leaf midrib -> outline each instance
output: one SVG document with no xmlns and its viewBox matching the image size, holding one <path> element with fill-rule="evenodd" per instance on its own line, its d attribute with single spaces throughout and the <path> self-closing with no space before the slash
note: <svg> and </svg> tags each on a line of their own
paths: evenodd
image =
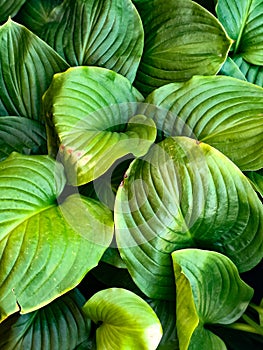
<svg viewBox="0 0 263 350">
<path fill-rule="evenodd" d="M 245 12 L 244 21 L 243 19 L 242 25 L 240 29 L 238 37 L 236 41 L 236 44 L 234 50 L 234 54 L 238 54 L 237 53 L 242 36 L 244 31 L 247 24 L 247 20 L 250 12 L 250 10 L 252 3 L 253 0 L 248 0 L 247 6 Z"/>
</svg>

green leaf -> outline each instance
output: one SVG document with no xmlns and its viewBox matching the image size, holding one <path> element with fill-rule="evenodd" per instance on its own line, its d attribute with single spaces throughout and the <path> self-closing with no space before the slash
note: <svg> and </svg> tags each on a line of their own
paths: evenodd
<svg viewBox="0 0 263 350">
<path fill-rule="evenodd" d="M 162 328 L 159 320 L 153 310 L 145 301 L 135 294 L 127 290 L 119 288 L 110 288 L 99 292 L 92 296 L 84 306 L 83 310 L 87 317 L 97 324 L 102 322 L 96 332 L 96 336 L 97 350 L 103 350 L 107 349 L 116 350 L 122 349 L 129 350 L 139 349 L 146 350 L 152 350 L 156 349 L 162 336 Z"/>
<path fill-rule="evenodd" d="M 49 20 L 52 12 L 54 8 L 63 2 L 63 0 L 27 0 L 22 7 L 18 13 L 15 19 L 17 21 L 25 26 L 36 34 L 41 35 L 42 30 L 45 25 Z"/>
<path fill-rule="evenodd" d="M 261 196 L 263 199 L 263 170 L 256 172 L 246 172 L 245 175 L 251 180 L 253 185 L 255 188 L 255 189 Z"/>
<path fill-rule="evenodd" d="M 263 67 L 261 66 L 251 64 L 247 62 L 243 59 L 241 55 L 235 55 L 234 57 L 233 55 L 233 60 L 238 67 L 239 69 L 245 77 L 247 81 L 260 86 L 263 87 Z"/>
<path fill-rule="evenodd" d="M 259 65 L 263 65 L 263 29 L 262 25 L 263 15 L 263 2 L 260 0 L 218 0 L 216 11 L 219 19 L 229 35 L 234 41 L 233 47 L 234 53 L 240 53 L 244 59 L 253 64 Z"/>
<path fill-rule="evenodd" d="M 0 22 L 3 22 L 7 20 L 9 16 L 14 16 L 25 2 L 27 0 L 1 0 L 0 7 Z"/>
<path fill-rule="evenodd" d="M 247 79 L 246 78 L 233 59 L 229 57 L 227 57 L 227 58 L 220 70 L 219 74 L 229 76 L 245 81 L 247 81 Z"/>
<path fill-rule="evenodd" d="M 143 93 L 148 94 L 156 88 L 175 81 L 185 81 L 189 79 L 194 75 L 211 75 L 217 73 L 225 60 L 231 43 L 219 21 L 210 13 L 199 5 L 192 1 L 188 0 L 180 0 L 169 2 L 162 0 L 152 0 L 148 2 L 137 5 L 142 18 L 145 32 L 145 41 L 144 50 L 135 83 L 135 86 Z"/>
<path fill-rule="evenodd" d="M 262 151 L 263 135 L 263 119 L 262 117 L 263 89 L 255 85 L 226 76 L 204 77 L 196 76 L 184 84 L 170 84 L 155 91 L 147 98 L 146 102 L 155 105 L 164 110 L 168 110 L 170 113 L 156 113 L 153 117 L 156 123 L 158 130 L 162 130 L 165 135 L 184 135 L 196 138 L 200 141 L 205 142 L 219 150 L 233 161 L 237 166 L 243 170 L 257 170 L 263 167 L 263 155 Z M 146 110 L 145 115 L 149 115 Z"/>
<path fill-rule="evenodd" d="M 39 38 L 23 26 L 16 23 L 9 19 L 5 24 L 0 27 L 0 44 L 1 48 L 0 55 L 0 89 L 1 93 L 0 100 L 0 116 L 8 116 L 6 115 L 21 116 L 36 120 L 40 120 L 40 108 L 41 98 L 51 81 L 54 73 L 62 71 L 69 67 L 67 64 L 55 51 Z"/>
<path fill-rule="evenodd" d="M 225 350 L 227 349 L 223 341 L 210 331 L 204 327 L 209 324 L 229 324 L 235 321 L 243 314 L 253 295 L 253 289 L 241 280 L 236 267 L 231 260 L 222 254 L 215 252 L 193 249 L 184 249 L 172 253 L 176 285 L 176 294 L 177 306 L 176 310 L 177 320 L 177 328 L 180 350 L 197 350 L 201 349 L 206 350 Z"/>
<path fill-rule="evenodd" d="M 90 321 L 86 319 L 81 309 L 86 300 L 82 296 L 76 289 L 59 298 L 43 308 L 26 315 L 14 316 L 7 319 L 0 327 L 0 346 L 2 350 L 24 350 L 47 349 L 51 350 L 74 349 L 79 344 L 89 337 L 90 330 Z"/>
<path fill-rule="evenodd" d="M 115 71 L 125 76 L 132 82 L 135 78 L 139 63 L 142 55 L 144 34 L 141 20 L 134 6 L 130 0 L 106 0 L 102 1 L 92 0 L 65 0 L 50 13 L 49 20 L 43 28 L 40 36 L 60 54 L 71 66 L 84 65 L 104 67 Z"/>
<path fill-rule="evenodd" d="M 46 135 L 44 126 L 38 122 L 22 117 L 17 117 L 7 116 L 5 117 L 0 117 L 0 161 L 4 159 L 14 151 L 21 153 L 28 154 L 47 154 Z"/>
<path fill-rule="evenodd" d="M 148 297 L 169 300 L 174 298 L 174 284 L 170 253 L 176 250 L 184 248 L 193 247 L 218 251 L 226 255 L 234 261 L 240 271 L 248 270 L 259 263 L 263 256 L 263 206 L 249 181 L 237 167 L 226 157 L 211 146 L 186 137 L 170 137 L 151 148 L 146 156 L 133 162 L 127 172 L 124 180 L 117 193 L 114 213 L 117 244 L 121 255 L 134 281 Z"/>
<path fill-rule="evenodd" d="M 40 308 L 76 286 L 88 271 L 97 265 L 105 250 L 111 242 L 113 234 L 112 212 L 94 200 L 82 198 L 77 193 L 67 197 L 63 202 L 59 197 L 65 185 L 65 177 L 62 165 L 56 162 L 47 156 L 26 156 L 13 153 L 10 157 L 0 163 L 0 219 L 1 223 L 0 234 L 0 262 L 1 266 L 0 279 L 1 290 L 0 303 L 0 320 L 4 320 L 8 316 L 21 309 L 21 313 L 27 313 Z"/>
<path fill-rule="evenodd" d="M 75 185 L 81 185 L 91 181 L 105 173 L 116 160 L 130 153 L 138 157 L 144 155 L 156 138 L 156 128 L 153 120 L 142 115 L 136 115 L 137 102 L 142 100 L 142 96 L 131 84 L 126 78 L 112 71 L 97 67 L 75 67 L 62 74 L 55 75 L 53 82 L 44 96 L 45 114 L 49 128 L 48 134 L 50 153 L 56 156 L 57 148 L 53 141 L 60 143 L 59 154 L 63 161 L 70 184 Z M 54 139 L 54 127 L 57 134 Z"/>
</svg>

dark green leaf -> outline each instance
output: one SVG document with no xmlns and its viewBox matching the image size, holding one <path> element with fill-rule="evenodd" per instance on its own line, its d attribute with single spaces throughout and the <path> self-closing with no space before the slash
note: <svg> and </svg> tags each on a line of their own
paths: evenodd
<svg viewBox="0 0 263 350">
<path fill-rule="evenodd" d="M 263 199 L 263 170 L 256 172 L 247 172 L 245 173 L 247 177 L 251 180 L 255 189 L 261 196 Z"/>
<path fill-rule="evenodd" d="M 16 23 L 9 19 L 5 24 L 0 27 L 0 89 L 1 93 L 0 100 L 0 116 L 8 116 L 6 115 L 21 116 L 36 120 L 40 120 L 40 110 L 41 98 L 51 81 L 54 73 L 62 71 L 69 67 L 67 64 L 53 49 L 23 26 Z"/>
<path fill-rule="evenodd" d="M 115 207 L 115 219 L 116 237 L 121 256 L 125 262 L 130 273 L 135 282 L 146 295 L 152 298 L 174 299 L 174 285 L 170 254 L 175 250 L 190 247 L 197 247 L 219 251 L 231 258 L 237 265 L 240 271 L 248 270 L 259 263 L 263 256 L 263 206 L 249 181 L 243 174 L 230 160 L 217 150 L 204 143 L 199 143 L 192 139 L 185 137 L 169 137 L 151 149 L 145 157 L 136 160 L 131 164 L 123 183 L 118 189 Z"/>
<path fill-rule="evenodd" d="M 73 349 L 79 344 L 88 338 L 90 330 L 90 321 L 86 319 L 81 309 L 85 301 L 82 295 L 76 290 L 75 290 L 59 298 L 48 305 L 38 310 L 26 315 L 16 316 L 11 317 L 4 322 L 0 328 L 0 344 L 1 350 L 32 350 L 41 349 L 50 350 Z"/>
<path fill-rule="evenodd" d="M 169 2 L 165 0 L 153 0 L 148 2 L 138 4 L 138 8 L 141 15 L 145 31 L 145 42 L 143 55 L 135 82 L 135 86 L 141 91 L 146 94 L 163 85 L 177 81 L 186 81 L 194 75 L 211 75 L 217 73 L 225 60 L 231 43 L 222 26 L 214 16 L 203 8 L 194 2 L 189 0 L 180 0 Z"/>
<path fill-rule="evenodd" d="M 219 74 L 220 74 L 232 77 L 245 81 L 247 81 L 247 79 L 246 78 L 233 59 L 229 57 L 227 57 L 227 58 L 220 70 Z"/>
<path fill-rule="evenodd" d="M 239 69 L 245 77 L 247 81 L 260 86 L 263 87 L 263 66 L 254 65 L 247 62 L 243 59 L 241 55 L 234 55 L 233 60 L 238 67 Z"/>
<path fill-rule="evenodd" d="M 27 0 L 1 0 L 0 5 L 0 22 L 3 22 L 7 20 L 9 16 L 14 16 L 25 2 Z"/>
<path fill-rule="evenodd" d="M 5 117 L 0 117 L 0 161 L 4 159 L 14 151 L 21 153 L 28 154 L 47 154 L 46 134 L 44 126 L 38 122 L 22 117 L 17 117 L 7 116 Z"/>
<path fill-rule="evenodd" d="M 253 289 L 241 280 L 236 267 L 230 259 L 219 253 L 195 249 L 184 249 L 172 253 L 176 285 L 176 294 L 177 306 L 176 310 L 177 320 L 177 328 L 180 350 L 226 350 L 226 346 L 222 340 L 210 331 L 205 328 L 205 324 L 229 324 L 239 319 L 247 307 L 253 295 Z"/>
</svg>

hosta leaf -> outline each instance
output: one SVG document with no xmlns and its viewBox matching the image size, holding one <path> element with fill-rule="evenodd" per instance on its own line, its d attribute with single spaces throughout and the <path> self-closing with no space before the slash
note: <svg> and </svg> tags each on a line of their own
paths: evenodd
<svg viewBox="0 0 263 350">
<path fill-rule="evenodd" d="M 244 59 L 253 64 L 259 65 L 263 64 L 263 29 L 262 25 L 263 15 L 263 2 L 260 0 L 218 0 L 216 11 L 219 19 L 229 35 L 234 41 L 233 47 L 234 53 L 240 53 Z"/>
<path fill-rule="evenodd" d="M 135 349 L 150 350 L 156 349 L 162 336 L 162 328 L 159 320 L 153 310 L 145 301 L 135 294 L 127 290 L 119 288 L 110 288 L 99 292 L 90 298 L 83 308 L 84 313 L 95 323 L 103 322 L 96 331 L 96 336 L 97 350 L 111 349 L 116 350 L 122 349 L 131 350 Z"/>
<path fill-rule="evenodd" d="M 147 94 L 156 88 L 171 82 L 180 81 L 186 81 L 194 75 L 211 75 L 217 73 L 224 62 L 228 52 L 231 42 L 218 20 L 209 12 L 194 2 L 189 0 L 180 0 L 169 2 L 162 0 L 152 0 L 142 4 L 138 4 L 139 11 L 141 15 L 145 31 L 145 41 L 144 50 L 135 83 L 135 86 L 141 91 Z"/>
<path fill-rule="evenodd" d="M 141 20 L 134 6 L 130 0 L 106 0 L 102 1 L 94 0 L 65 0 L 62 4 L 55 8 L 51 13 L 48 21 L 44 27 L 40 36 L 58 52 L 72 66 L 80 65 L 101 66 L 115 71 L 127 77 L 130 81 L 134 80 L 143 50 L 143 29 Z"/>
<path fill-rule="evenodd" d="M 238 67 L 239 69 L 245 77 L 247 81 L 260 86 L 263 87 L 263 66 L 254 65 L 247 62 L 243 59 L 241 55 L 234 55 L 233 60 Z"/>
<path fill-rule="evenodd" d="M 0 163 L 0 219 L 1 223 L 0 234 L 0 262 L 1 266 L 0 277 L 1 292 L 0 297 L 0 320 L 21 309 L 22 313 L 31 312 L 47 304 L 62 294 L 75 287 L 89 270 L 97 265 L 105 250 L 112 240 L 113 230 L 113 225 L 111 212 L 99 203 L 93 200 L 82 198 L 75 194 L 68 197 L 62 202 L 59 197 L 65 185 L 65 178 L 62 166 L 47 156 L 27 156 L 13 153 L 10 157 Z"/>
<path fill-rule="evenodd" d="M 169 113 L 156 114 L 154 118 L 158 129 L 163 131 L 167 135 L 183 135 L 196 137 L 199 141 L 203 141 L 218 149 L 232 160 L 239 167 L 243 170 L 257 170 L 263 167 L 263 155 L 262 151 L 263 135 L 263 109 L 262 105 L 263 101 L 263 89 L 257 86 L 227 76 L 201 77 L 196 76 L 184 84 L 170 84 L 159 89 L 154 92 L 147 98 L 146 102 L 160 107 L 160 108 L 169 110 Z"/>
<path fill-rule="evenodd" d="M 93 180 L 106 172 L 116 160 L 131 152 L 136 156 L 144 155 L 156 138 L 156 128 L 153 120 L 142 115 L 134 116 L 137 106 L 137 102 L 143 98 L 126 78 L 112 71 L 97 67 L 76 67 L 70 69 L 66 72 L 55 76 L 51 85 L 44 97 L 45 114 L 49 128 L 49 144 L 50 152 L 56 156 L 57 148 L 52 145 L 54 141 L 53 133 L 55 128 L 60 146 L 59 153 L 65 166 L 69 182 L 73 185 L 81 185 Z"/>
<path fill-rule="evenodd" d="M 24 350 L 47 349 L 51 350 L 74 349 L 79 344 L 88 338 L 90 330 L 90 323 L 84 315 L 81 309 L 85 301 L 82 295 L 76 290 L 74 290 L 52 302 L 52 303 L 36 311 L 25 315 L 21 315 L 17 318 L 16 316 L 8 318 L 0 327 L 0 346 L 2 350 Z"/>
<path fill-rule="evenodd" d="M 260 194 L 263 199 L 263 170 L 260 171 L 256 172 L 246 172 L 246 176 L 252 181 L 253 185 L 258 193 Z"/>
<path fill-rule="evenodd" d="M 246 78 L 232 58 L 228 57 L 227 58 L 220 70 L 219 74 L 220 74 L 233 77 L 244 81 L 248 81 L 247 80 Z"/>
<path fill-rule="evenodd" d="M 28 154 L 47 154 L 46 135 L 44 126 L 38 122 L 22 117 L 17 117 L 7 116 L 5 117 L 0 117 L 0 160 L 4 159 L 14 151 L 21 153 Z"/>
<path fill-rule="evenodd" d="M 176 294 L 177 306 L 176 310 L 177 320 L 177 328 L 180 350 L 208 350 L 212 349 L 219 350 L 226 350 L 226 347 L 222 340 L 204 327 L 208 324 L 229 324 L 234 322 L 243 314 L 253 295 L 253 289 L 241 280 L 236 267 L 231 260 L 222 254 L 215 252 L 193 249 L 184 249 L 172 253 L 176 285 Z"/>
<path fill-rule="evenodd" d="M 52 11 L 55 7 L 63 2 L 63 0 L 27 0 L 22 7 L 18 13 L 15 19 L 22 24 L 35 33 L 35 34 L 40 35 L 45 25 L 49 20 Z"/>
<path fill-rule="evenodd" d="M 0 7 L 0 22 L 6 21 L 7 20 L 9 16 L 13 17 L 25 2 L 27 0 L 1 0 Z"/>
<path fill-rule="evenodd" d="M 189 247 L 206 248 L 224 253 L 236 263 L 240 271 L 248 270 L 259 263 L 263 256 L 263 207 L 248 179 L 241 172 L 230 160 L 217 150 L 208 145 L 186 137 L 169 137 L 151 149 L 145 157 L 135 160 L 131 165 L 122 184 L 119 188 L 116 196 L 115 215 L 116 238 L 120 253 L 134 281 L 148 297 L 160 299 L 174 299 L 174 285 L 170 254 L 175 250 Z"/>
<path fill-rule="evenodd" d="M 39 120 L 40 116 L 40 108 L 41 98 L 51 81 L 54 73 L 65 70 L 68 66 L 66 62 L 50 47 L 43 41 L 23 26 L 16 23 L 9 19 L 5 24 L 0 27 L 0 44 L 1 48 L 0 55 L 0 89 L 1 93 L 0 100 L 0 115 L 4 116 L 8 115 L 21 116 L 32 119 Z"/>
</svg>

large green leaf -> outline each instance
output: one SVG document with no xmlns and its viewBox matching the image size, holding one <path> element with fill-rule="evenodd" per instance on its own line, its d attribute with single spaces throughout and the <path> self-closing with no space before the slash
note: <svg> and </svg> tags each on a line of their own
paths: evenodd
<svg viewBox="0 0 263 350">
<path fill-rule="evenodd" d="M 51 81 L 54 73 L 62 71 L 68 68 L 68 64 L 50 47 L 43 41 L 23 26 L 16 23 L 9 19 L 5 24 L 0 27 L 0 44 L 1 48 L 0 55 L 0 89 L 1 93 L 0 100 L 0 116 L 12 115 L 15 116 L 23 116 L 32 119 L 39 120 L 40 116 L 40 108 L 41 98 Z"/>
<path fill-rule="evenodd" d="M 65 0 L 50 13 L 48 20 L 39 34 L 50 45 L 72 66 L 82 65 L 97 66 L 101 66 L 115 71 L 127 77 L 130 81 L 134 80 L 142 54 L 144 34 L 141 20 L 131 0 Z"/>
<path fill-rule="evenodd" d="M 21 153 L 28 154 L 47 154 L 46 135 L 44 126 L 38 122 L 22 117 L 17 117 L 7 116 L 5 117 L 0 117 L 0 161 L 4 159 L 14 151 Z"/>
<path fill-rule="evenodd" d="M 97 350 L 103 350 L 107 349 L 116 350 L 132 350 L 136 349 L 147 350 L 152 350 L 156 349 L 162 336 L 162 328 L 159 320 L 153 310 L 145 301 L 135 294 L 127 290 L 119 288 L 110 288 L 99 292 L 90 298 L 83 308 L 84 313 L 96 324 L 101 323 L 96 331 L 96 338 Z"/>
<path fill-rule="evenodd" d="M 36 34 L 41 35 L 42 30 L 45 25 L 50 19 L 51 13 L 55 7 L 63 2 L 63 0 L 27 0 L 22 7 L 18 13 L 15 19 L 17 21 L 25 26 Z"/>
<path fill-rule="evenodd" d="M 7 20 L 9 16 L 14 16 L 25 2 L 27 0 L 1 0 L 0 5 L 0 22 L 6 21 Z"/>
<path fill-rule="evenodd" d="M 147 94 L 156 88 L 171 82 L 180 81 L 186 81 L 194 75 L 211 75 L 217 73 L 225 60 L 231 43 L 222 26 L 214 16 L 195 2 L 188 0 L 179 0 L 170 2 L 163 0 L 152 0 L 147 2 L 138 4 L 138 8 L 141 15 L 145 31 L 145 41 L 144 50 L 135 83 L 139 90 Z"/>
<path fill-rule="evenodd" d="M 263 88 L 233 78 L 224 76 L 204 77 L 197 76 L 183 84 L 170 84 L 155 91 L 147 98 L 146 102 L 158 106 L 163 109 L 169 111 L 169 113 L 155 113 L 154 119 L 158 129 L 163 131 L 165 135 L 184 135 L 194 137 L 209 144 L 218 149 L 232 160 L 239 167 L 243 170 L 257 170 L 263 167 L 263 154 L 262 150 L 263 136 Z M 151 115 L 152 107 L 149 114 L 145 112 L 146 115 Z"/>
<path fill-rule="evenodd" d="M 119 188 L 116 196 L 115 215 L 116 238 L 120 253 L 134 281 L 145 294 L 152 298 L 174 299 L 174 284 L 170 253 L 175 250 L 189 247 L 206 248 L 224 253 L 236 263 L 240 271 L 249 270 L 263 258 L 263 206 L 249 181 L 235 165 L 219 151 L 208 145 L 186 137 L 169 137 L 151 149 L 145 157 L 135 160 L 131 165 L 122 184 Z"/>
<path fill-rule="evenodd" d="M 234 322 L 243 314 L 253 295 L 253 289 L 241 280 L 236 267 L 231 260 L 222 254 L 214 252 L 195 249 L 184 249 L 172 253 L 173 262 L 176 284 L 176 295 L 177 305 L 176 309 L 177 321 L 177 328 L 180 350 L 225 350 L 227 349 L 223 341 L 204 327 L 208 324 L 229 324 Z"/>
<path fill-rule="evenodd" d="M 0 262 L 1 266 L 0 277 L 1 292 L 0 297 L 0 320 L 21 309 L 22 313 L 31 312 L 47 304 L 62 294 L 75 287 L 90 269 L 97 265 L 105 250 L 112 240 L 113 230 L 112 214 L 109 210 L 94 200 L 82 198 L 75 194 L 69 196 L 63 201 L 59 196 L 64 188 L 65 178 L 62 165 L 56 162 L 47 156 L 26 156 L 13 153 L 10 157 L 0 163 L 0 219 L 1 223 L 0 234 Z"/>
<path fill-rule="evenodd" d="M 238 67 L 239 69 L 245 77 L 247 81 L 260 86 L 263 87 L 263 67 L 261 66 L 251 64 L 247 62 L 243 59 L 241 55 L 235 55 L 234 57 L 233 55 L 233 60 Z"/>
<path fill-rule="evenodd" d="M 263 16 L 263 1 L 259 0 L 218 0 L 216 11 L 219 19 L 230 36 L 234 41 L 233 47 L 234 53 L 240 53 L 244 59 L 253 64 L 262 65 L 263 63 L 263 28 L 262 24 Z"/>
<path fill-rule="evenodd" d="M 43 349 L 50 350 L 75 349 L 77 345 L 81 343 L 88 338 L 90 330 L 90 322 L 84 315 L 81 309 L 86 300 L 76 289 L 61 297 L 37 311 L 24 315 L 10 317 L 0 326 L 0 344 L 1 350 L 30 350 Z"/>
<path fill-rule="evenodd" d="M 63 161 L 69 182 L 74 185 L 81 185 L 93 180 L 106 172 L 116 160 L 131 152 L 136 156 L 144 155 L 156 138 L 156 128 L 153 120 L 142 115 L 135 116 L 138 101 L 142 100 L 142 96 L 131 84 L 128 79 L 112 71 L 97 67 L 76 67 L 70 69 L 66 72 L 55 76 L 51 85 L 44 96 L 45 115 L 49 129 L 49 151 L 56 157 L 57 149 L 53 143 L 58 140 L 60 145 L 59 154 Z M 57 135 L 54 139 L 54 127 Z"/>
</svg>

